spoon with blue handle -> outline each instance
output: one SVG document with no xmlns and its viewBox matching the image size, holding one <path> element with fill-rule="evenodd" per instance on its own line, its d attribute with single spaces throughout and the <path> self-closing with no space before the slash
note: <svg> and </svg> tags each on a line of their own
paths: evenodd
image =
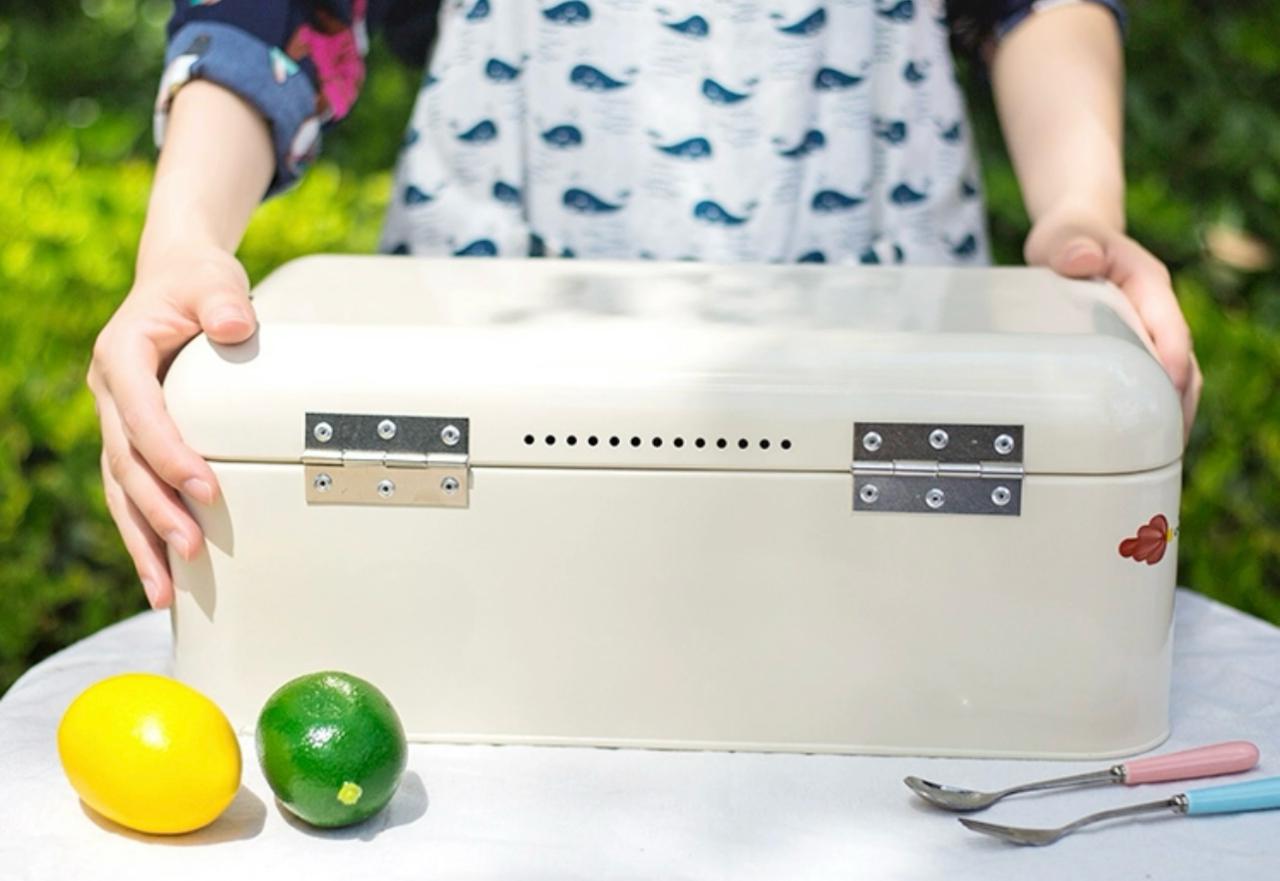
<svg viewBox="0 0 1280 881">
<path fill-rule="evenodd" d="M 1167 810 L 1189 816 L 1245 812 L 1280 808 L 1280 777 L 1272 777 L 1252 781 L 1193 790 L 1162 800 L 1094 813 L 1059 828 L 1045 829 L 1022 828 L 990 823 L 968 818 L 958 818 L 960 823 L 972 830 L 996 837 L 1015 844 L 1038 846 L 1052 844 L 1064 836 L 1084 826 L 1102 821 Z"/>
<path fill-rule="evenodd" d="M 1020 785 L 993 792 L 983 792 L 940 784 L 913 776 L 906 777 L 903 782 L 919 796 L 937 807 L 956 812 L 976 811 L 987 807 L 1005 797 L 1016 793 L 1076 786 L 1121 783 L 1128 785 L 1182 780 L 1236 773 L 1252 769 L 1257 763 L 1260 753 L 1255 745 L 1246 741 L 1230 741 L 1167 754 L 1149 757 L 1115 765 L 1108 769 Z"/>
</svg>

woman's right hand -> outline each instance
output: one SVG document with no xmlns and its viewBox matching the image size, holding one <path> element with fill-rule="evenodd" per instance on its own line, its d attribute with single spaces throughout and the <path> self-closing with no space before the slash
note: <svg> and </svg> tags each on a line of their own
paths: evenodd
<svg viewBox="0 0 1280 881">
<path fill-rule="evenodd" d="M 152 250 L 140 264 L 133 288 L 97 338 L 88 375 L 103 433 L 102 471 L 106 500 L 152 607 L 163 608 L 172 602 L 173 588 L 165 551 L 166 545 L 183 559 L 192 560 L 202 548 L 202 532 L 180 498 L 179 492 L 204 505 L 212 504 L 218 495 L 217 480 L 207 462 L 184 443 L 166 409 L 160 383 L 175 354 L 202 330 L 215 342 L 231 344 L 246 341 L 256 330 L 256 318 L 248 297 L 249 283 L 245 271 L 232 254 L 217 246 L 185 246 Z"/>
</svg>

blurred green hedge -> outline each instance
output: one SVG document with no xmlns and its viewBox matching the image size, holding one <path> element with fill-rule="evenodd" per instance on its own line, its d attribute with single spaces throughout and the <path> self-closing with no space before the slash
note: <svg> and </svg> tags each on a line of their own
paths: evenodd
<svg viewBox="0 0 1280 881">
<path fill-rule="evenodd" d="M 145 208 L 152 168 L 146 159 L 99 165 L 79 162 L 72 137 L 54 136 L 27 145 L 0 129 L 0 586 L 0 691 L 36 659 L 145 605 L 132 570 L 107 514 L 98 475 L 99 440 L 93 402 L 83 382 L 92 341 L 130 285 L 133 255 Z M 389 188 L 389 175 L 345 176 L 329 165 L 318 168 L 300 191 L 267 205 L 255 219 L 242 256 L 256 279 L 292 256 L 319 251 L 373 250 Z"/>
<path fill-rule="evenodd" d="M 85 0 L 13 7 L 0 21 L 0 692 L 34 661 L 145 604 L 105 510 L 97 470 L 99 444 L 93 405 L 82 381 L 93 339 L 128 288 L 150 177 L 150 103 L 159 72 L 165 0 Z M 1190 2 L 1134 4 L 1130 39 L 1130 210 L 1133 232 L 1171 264 L 1207 378 L 1201 417 L 1191 441 L 1181 522 L 1180 581 L 1241 608 L 1280 623 L 1280 279 L 1267 248 L 1280 240 L 1280 8 L 1268 3 L 1222 3 L 1203 13 Z M 240 254 L 254 279 L 293 256 L 317 251 L 372 251 L 388 194 L 390 167 L 413 94 L 414 77 L 377 52 L 367 89 L 349 124 L 329 139 L 325 161 L 293 192 L 264 206 L 253 223 Z M 980 78 L 972 77 L 975 122 L 982 145 L 996 250 L 1002 262 L 1017 262 L 1026 221 Z"/>
</svg>

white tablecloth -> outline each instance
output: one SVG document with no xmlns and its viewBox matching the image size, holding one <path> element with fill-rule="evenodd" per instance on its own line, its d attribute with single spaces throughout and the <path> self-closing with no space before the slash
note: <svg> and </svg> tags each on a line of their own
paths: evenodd
<svg viewBox="0 0 1280 881">
<path fill-rule="evenodd" d="M 727 879 L 1097 879 L 1275 879 L 1280 876 L 1280 811 L 1200 819 L 1166 815 L 1079 832 L 1048 848 L 1019 848 L 967 832 L 952 816 L 924 806 L 900 782 L 908 774 L 985 788 L 1098 767 L 1097 763 L 741 754 L 592 749 L 413 745 L 404 782 L 388 810 L 364 825 L 326 833 L 305 828 L 282 815 L 256 765 L 251 739 L 241 742 L 246 757 L 243 789 L 227 813 L 204 831 L 171 839 L 139 836 L 96 818 L 83 808 L 58 768 L 55 724 L 69 701 L 88 684 L 119 671 L 166 671 L 171 646 L 168 615 L 150 612 L 107 629 L 35 666 L 0 702 L 0 878 L 133 881 L 246 878 L 376 879 Z M 1187 591 L 1178 592 L 1172 738 L 1161 751 L 1229 739 L 1252 739 L 1262 750 L 1262 764 L 1245 779 L 1280 774 L 1280 630 Z M 1105 788 L 1008 799 L 980 816 L 995 821 L 1052 826 L 1093 810 L 1158 798 L 1204 783 Z"/>
</svg>

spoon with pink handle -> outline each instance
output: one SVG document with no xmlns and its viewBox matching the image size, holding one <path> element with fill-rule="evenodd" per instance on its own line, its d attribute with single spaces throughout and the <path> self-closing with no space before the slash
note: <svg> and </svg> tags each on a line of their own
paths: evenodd
<svg viewBox="0 0 1280 881">
<path fill-rule="evenodd" d="M 1168 754 L 1139 759 L 1116 765 L 1104 770 L 1034 782 L 991 792 L 982 792 L 936 783 L 913 776 L 906 777 L 903 782 L 919 796 L 934 805 L 949 811 L 962 812 L 981 810 L 1012 794 L 1040 790 L 1114 783 L 1132 785 L 1181 780 L 1243 772 L 1256 766 L 1260 753 L 1255 745 L 1246 741 L 1229 741 Z"/>
</svg>

